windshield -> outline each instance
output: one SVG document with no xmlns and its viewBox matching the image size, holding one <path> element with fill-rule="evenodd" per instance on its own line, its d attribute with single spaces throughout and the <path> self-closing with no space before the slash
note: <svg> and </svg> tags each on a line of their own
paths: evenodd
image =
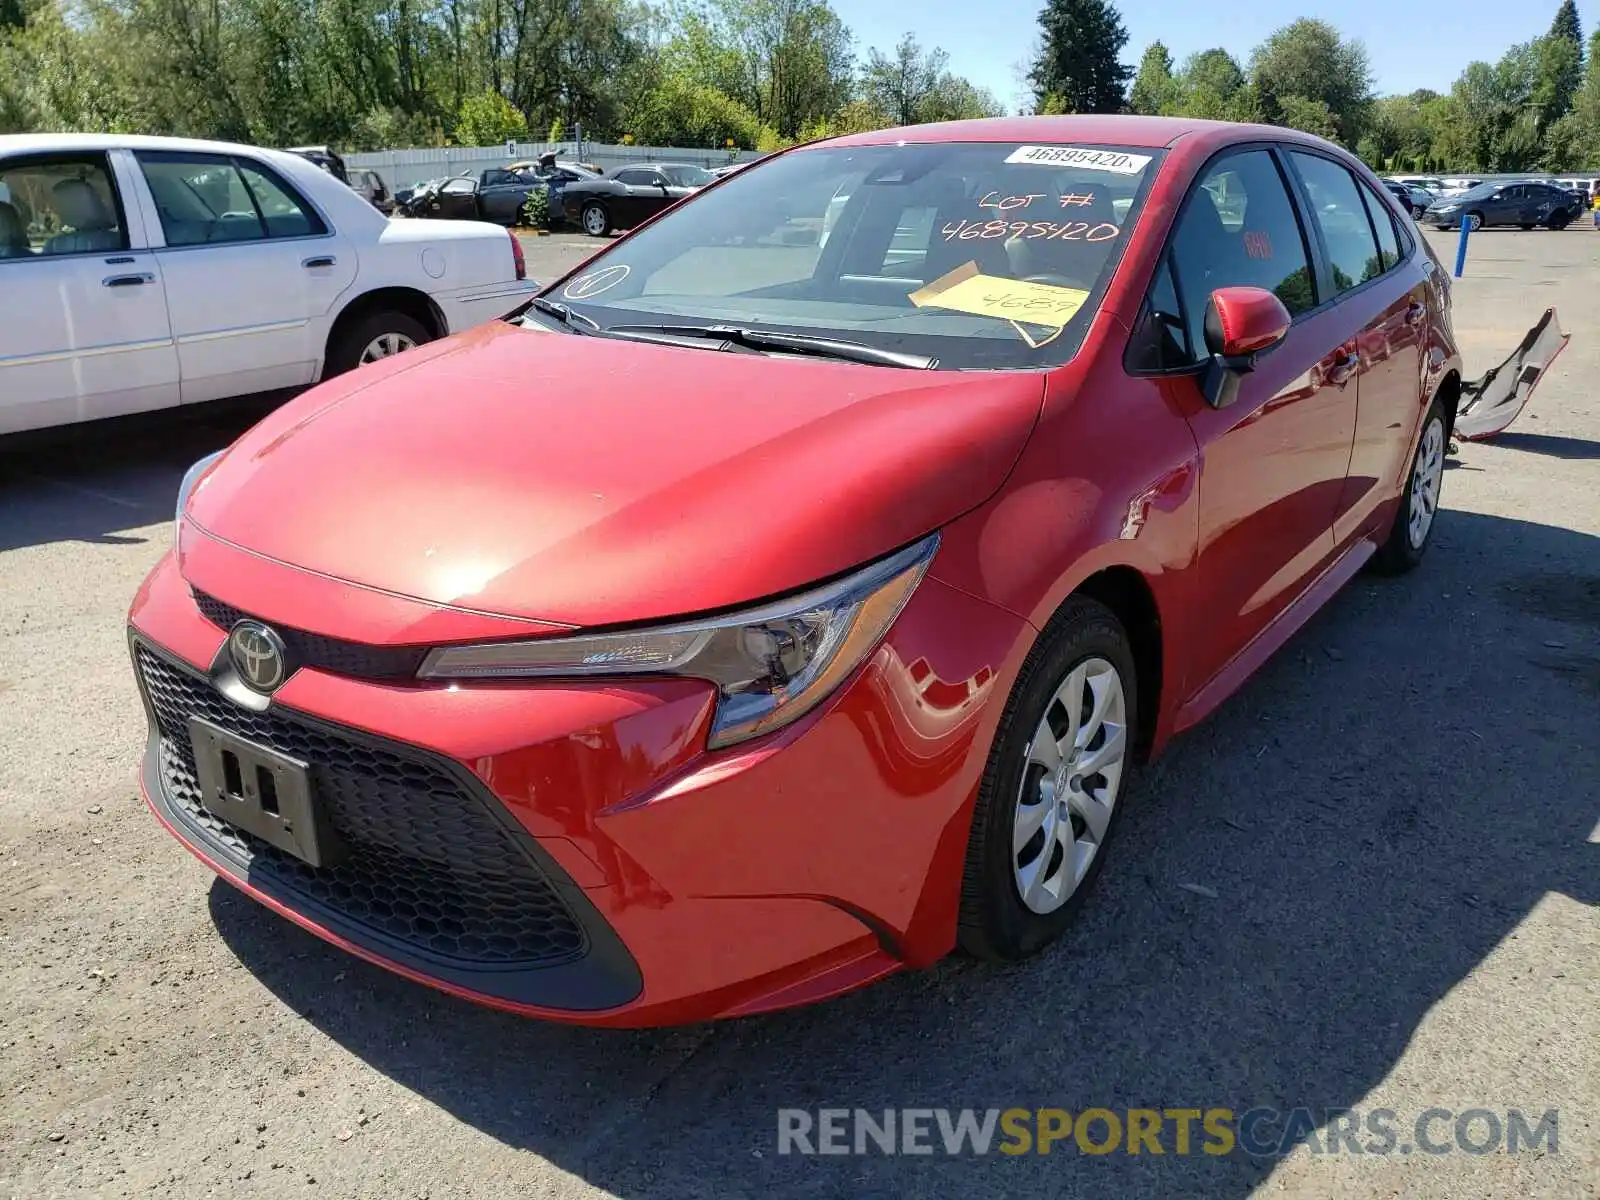
<svg viewBox="0 0 1600 1200">
<path fill-rule="evenodd" d="M 1111 147 L 1028 146 L 994 143 L 822 147 L 785 154 L 738 172 L 595 258 L 548 293 L 597 327 L 714 324 L 847 339 L 881 349 L 935 358 L 942 369 L 1034 368 L 1057 365 L 1074 355 L 1139 213 L 1145 186 L 1158 168 L 1159 152 Z"/>
<path fill-rule="evenodd" d="M 660 168 L 661 173 L 665 175 L 671 185 L 683 187 L 704 187 L 715 181 L 715 177 L 706 169 L 691 165 L 665 165 Z"/>
</svg>

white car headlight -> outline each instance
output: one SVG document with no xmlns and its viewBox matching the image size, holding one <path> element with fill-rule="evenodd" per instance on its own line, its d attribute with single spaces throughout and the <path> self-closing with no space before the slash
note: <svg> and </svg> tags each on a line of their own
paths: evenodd
<svg viewBox="0 0 1600 1200">
<path fill-rule="evenodd" d="M 218 451 L 199 460 L 189 467 L 181 481 L 176 498 L 174 518 L 174 540 L 176 544 L 178 530 L 181 526 L 182 517 L 186 504 L 206 472 L 222 455 L 225 451 Z"/>
<path fill-rule="evenodd" d="M 665 674 L 705 679 L 718 686 L 718 702 L 709 740 L 712 749 L 726 746 L 787 726 L 823 701 L 873 651 L 923 577 L 939 541 L 932 536 L 832 583 L 748 611 L 663 627 L 530 641 L 439 648 L 430 652 L 417 674 L 428 679 L 486 679 Z"/>
</svg>

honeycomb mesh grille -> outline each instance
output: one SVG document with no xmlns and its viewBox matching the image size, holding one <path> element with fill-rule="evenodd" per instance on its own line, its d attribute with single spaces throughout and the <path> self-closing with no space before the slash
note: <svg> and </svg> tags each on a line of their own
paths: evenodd
<svg viewBox="0 0 1600 1200">
<path fill-rule="evenodd" d="M 512 836 L 449 771 L 305 725 L 278 712 L 253 713 L 234 706 L 205 682 L 173 667 L 141 645 L 135 645 L 138 673 L 158 726 L 160 775 L 166 798 L 201 841 L 242 867 L 250 883 L 295 908 L 297 896 L 428 956 L 484 967 L 545 966 L 580 958 L 587 949 L 582 928 L 548 880 Z M 202 806 L 187 722 L 196 715 L 234 734 L 310 764 L 316 801 L 349 852 L 337 865 L 317 869 L 218 818 Z"/>
<path fill-rule="evenodd" d="M 414 678 L 428 651 L 428 647 L 383 647 L 336 639 L 267 622 L 283 639 L 288 655 L 290 670 L 307 667 L 345 676 L 386 680 Z M 213 624 L 224 630 L 231 629 L 239 620 L 254 619 L 252 615 L 205 593 L 194 591 L 194 598 L 202 614 Z"/>
</svg>

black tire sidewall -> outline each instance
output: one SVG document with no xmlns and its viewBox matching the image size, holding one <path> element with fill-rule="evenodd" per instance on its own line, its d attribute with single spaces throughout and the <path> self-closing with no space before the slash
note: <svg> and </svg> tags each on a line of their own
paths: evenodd
<svg viewBox="0 0 1600 1200">
<path fill-rule="evenodd" d="M 1409 534 L 1410 506 L 1416 479 L 1416 465 L 1425 445 L 1428 429 L 1435 422 L 1439 423 L 1444 444 L 1442 449 L 1447 450 L 1450 434 L 1440 400 L 1436 397 L 1430 405 L 1421 425 L 1416 448 L 1406 467 L 1406 483 L 1387 539 L 1374 558 L 1377 569 L 1390 574 L 1397 574 L 1420 565 L 1437 528 L 1439 503 L 1442 499 L 1442 483 L 1433 519 L 1420 546 L 1412 546 Z"/>
<path fill-rule="evenodd" d="M 433 335 L 416 319 L 404 313 L 393 310 L 382 310 L 363 316 L 341 331 L 330 349 L 325 378 L 344 373 L 360 365 L 360 356 L 371 341 L 385 333 L 398 333 L 410 338 L 418 346 L 433 340 Z"/>
<path fill-rule="evenodd" d="M 1030 653 L 1001 720 L 979 790 L 964 876 L 960 941 L 967 953 L 995 961 L 1018 961 L 1043 949 L 1069 925 L 1091 891 L 1103 867 L 1127 801 L 1139 725 L 1137 679 L 1132 650 L 1125 632 L 1110 609 L 1088 598 L 1073 597 L 1051 623 Z M 1037 914 L 1023 904 L 1014 880 L 1012 853 L 1013 822 L 1025 766 L 1025 748 L 1062 680 L 1082 661 L 1096 656 L 1112 663 L 1121 676 L 1127 708 L 1129 747 L 1117 801 L 1099 851 L 1085 878 L 1065 904 L 1051 914 Z"/>
</svg>

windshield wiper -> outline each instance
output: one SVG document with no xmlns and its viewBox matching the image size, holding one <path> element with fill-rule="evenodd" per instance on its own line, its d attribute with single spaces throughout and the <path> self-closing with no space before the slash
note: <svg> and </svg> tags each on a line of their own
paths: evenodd
<svg viewBox="0 0 1600 1200">
<path fill-rule="evenodd" d="M 566 305 L 540 296 L 533 299 L 531 303 L 533 307 L 555 319 L 575 333 L 585 333 L 584 329 L 578 326 L 586 326 L 588 330 L 599 331 L 601 326 L 592 319 L 572 309 Z"/>
<path fill-rule="evenodd" d="M 704 339 L 755 350 L 772 350 L 877 365 L 923 370 L 936 368 L 938 360 L 927 356 L 886 350 L 861 342 L 808 335 L 759 330 L 727 325 L 614 325 L 605 327 L 604 334 L 618 336 L 661 334 L 675 339 L 682 338 Z"/>
</svg>

